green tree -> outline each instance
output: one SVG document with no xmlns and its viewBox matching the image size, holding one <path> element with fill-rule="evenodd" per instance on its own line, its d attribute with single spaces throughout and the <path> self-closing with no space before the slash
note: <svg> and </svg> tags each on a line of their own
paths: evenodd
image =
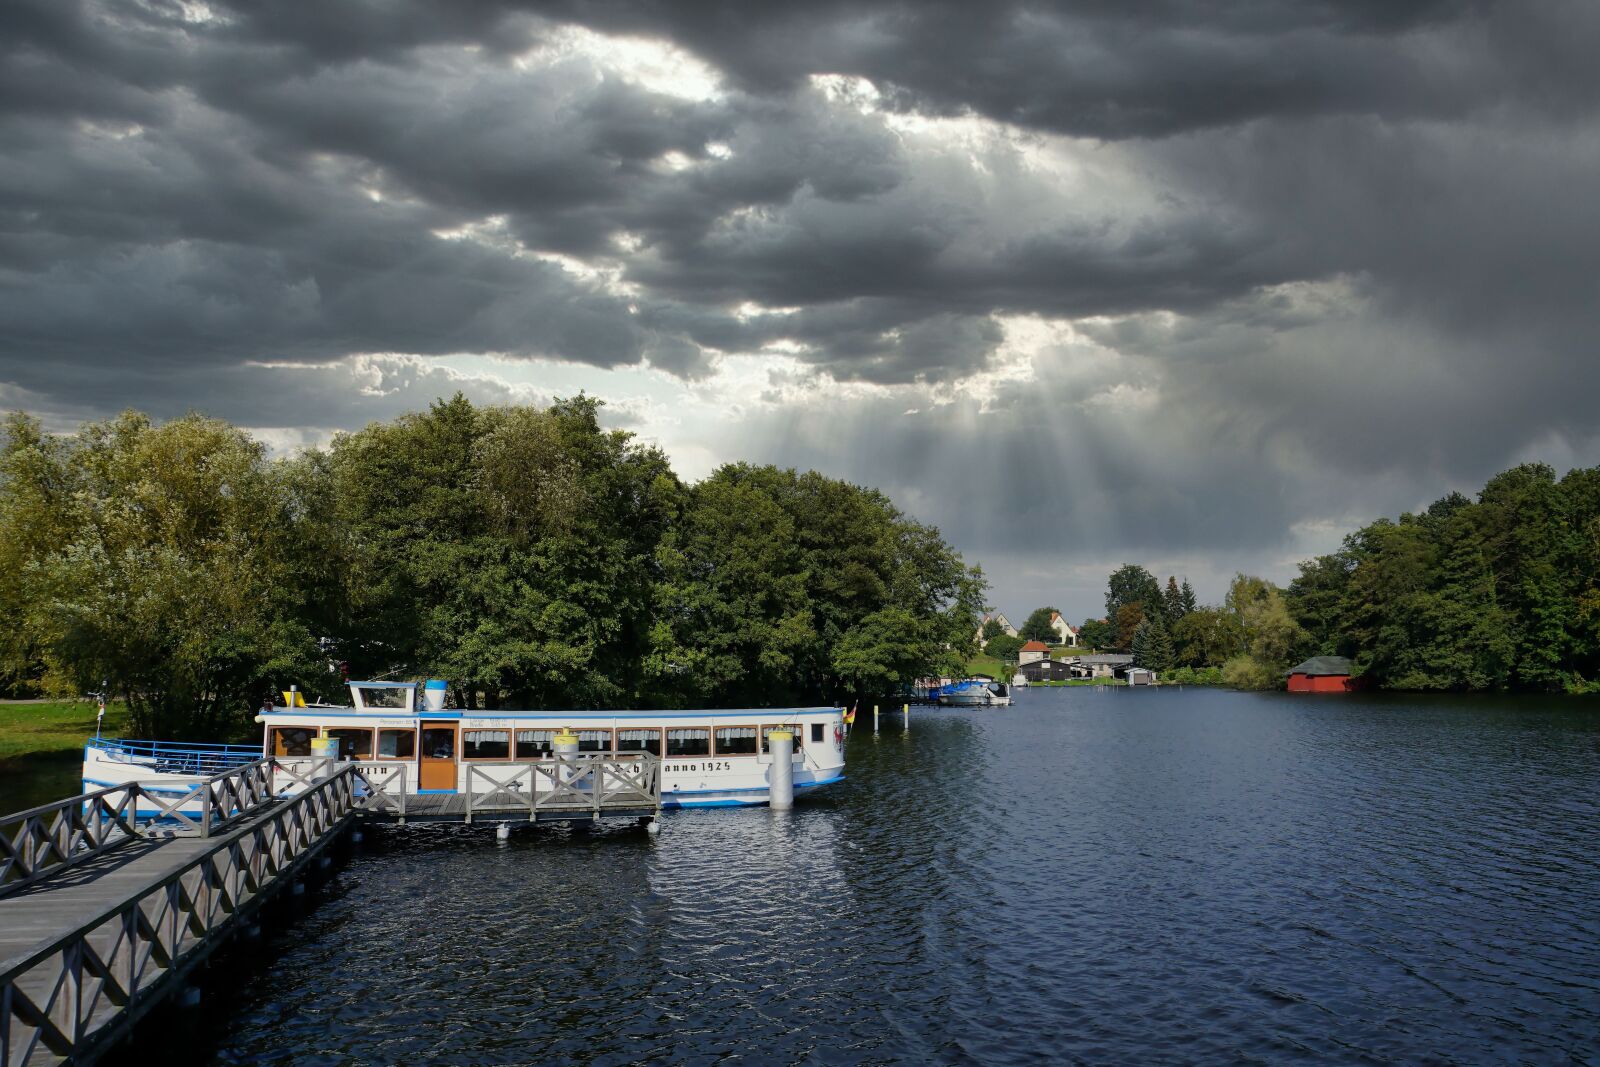
<svg viewBox="0 0 1600 1067">
<path fill-rule="evenodd" d="M 1023 641 L 1036 640 L 1049 644 L 1056 644 L 1059 640 L 1059 636 L 1051 625 L 1052 618 L 1058 611 L 1053 607 L 1047 606 L 1038 608 L 1031 612 L 1024 624 L 1019 629 L 1018 635 Z"/>
<path fill-rule="evenodd" d="M 662 551 L 663 578 L 650 667 L 664 690 L 698 702 L 764 704 L 835 698 L 841 687 L 866 694 L 890 672 L 957 673 L 976 646 L 973 639 L 986 587 L 981 572 L 967 567 L 934 530 L 906 518 L 881 494 L 809 473 L 737 464 L 723 467 L 691 491 L 681 530 L 669 537 Z M 862 668 L 861 648 L 881 648 L 882 618 L 865 621 L 890 607 L 902 609 L 919 623 L 900 635 L 907 657 L 893 662 L 880 654 L 881 669 Z M 863 625 L 869 629 L 848 642 L 849 656 L 835 655 L 844 637 Z"/>
<path fill-rule="evenodd" d="M 1185 616 L 1196 611 L 1199 607 L 1196 595 L 1187 578 L 1181 582 L 1180 592 L 1181 614 Z"/>
<path fill-rule="evenodd" d="M 1342 604 L 1342 637 L 1367 675 L 1380 684 L 1409 689 L 1491 688 L 1506 683 L 1515 649 L 1496 596 L 1474 508 L 1449 500 L 1420 517 L 1404 515 L 1399 522 L 1380 520 L 1348 539 L 1346 553 L 1354 562 Z"/>
<path fill-rule="evenodd" d="M 1177 650 L 1177 658 L 1182 664 L 1193 667 L 1220 667 L 1231 658 L 1244 653 L 1246 644 L 1244 630 L 1237 616 L 1232 612 L 1216 608 L 1200 608 L 1185 615 L 1174 629 L 1173 637 Z"/>
<path fill-rule="evenodd" d="M 1308 635 L 1308 654 L 1338 655 L 1349 651 L 1342 640 L 1349 583 L 1356 562 L 1349 551 L 1341 551 L 1301 562 L 1298 575 L 1288 586 L 1287 598 L 1291 613 L 1297 622 Z"/>
<path fill-rule="evenodd" d="M 1004 635 L 1005 630 L 999 619 L 986 619 L 982 627 L 982 641 L 987 642 L 997 637 Z"/>
<path fill-rule="evenodd" d="M 1514 650 L 1513 682 L 1524 688 L 1555 689 L 1569 681 L 1567 661 L 1574 648 L 1572 641 L 1579 590 L 1574 579 L 1581 550 L 1581 524 L 1574 527 L 1567 500 L 1550 467 L 1543 464 L 1525 464 L 1491 478 L 1481 494 L 1476 517 L 1485 559 L 1493 578 Z"/>
<path fill-rule="evenodd" d="M 72 537 L 77 500 L 69 481 L 72 475 L 69 441 L 46 433 L 38 421 L 19 412 L 7 414 L 0 439 L 0 613 L 9 623 L 0 627 L 0 689 L 32 693 L 45 670 L 49 629 L 33 613 L 44 590 L 40 568 Z"/>
<path fill-rule="evenodd" d="M 1226 600 L 1226 607 L 1236 615 L 1245 635 L 1247 653 L 1267 669 L 1283 669 L 1289 666 L 1296 650 L 1306 637 L 1291 615 L 1281 592 L 1274 584 L 1257 577 L 1238 574 L 1230 586 Z"/>
<path fill-rule="evenodd" d="M 1155 577 L 1142 566 L 1127 564 L 1109 576 L 1105 602 L 1107 619 L 1117 623 L 1121 610 L 1128 605 L 1139 605 L 1141 616 L 1157 610 L 1162 601 L 1160 585 Z"/>
<path fill-rule="evenodd" d="M 1165 612 L 1165 604 L 1159 583 L 1144 567 L 1128 564 L 1120 568 L 1109 577 L 1106 598 L 1107 617 L 1115 629 L 1114 647 L 1121 651 L 1130 651 L 1134 633 L 1141 621 L 1148 617 Z"/>
<path fill-rule="evenodd" d="M 313 690 L 328 670 L 306 621 L 320 594 L 301 585 L 311 518 L 297 506 L 296 485 L 284 467 L 266 462 L 263 446 L 222 422 L 193 415 L 158 426 L 132 412 L 107 422 L 87 424 L 72 441 L 47 442 L 29 419 L 11 419 L 4 448 L 4 495 L 0 507 L 0 541 L 6 541 L 14 571 L 4 594 L 19 613 L 9 621 L 22 632 L 8 643 L 9 658 L 37 658 L 55 689 L 107 689 L 126 700 L 133 729 L 141 735 L 181 739 L 229 737 L 245 727 L 258 699 L 286 672 L 306 680 Z M 28 530 L 35 524 L 53 531 L 49 543 Z"/>
<path fill-rule="evenodd" d="M 1080 646 L 1089 649 L 1106 649 L 1116 645 L 1117 635 L 1115 627 L 1104 619 L 1091 619 L 1086 619 L 1079 628 Z"/>
<path fill-rule="evenodd" d="M 1163 622 L 1169 633 L 1183 617 L 1185 613 L 1184 600 L 1183 595 L 1177 583 L 1175 576 L 1169 576 L 1162 597 L 1162 608 Z"/>
<path fill-rule="evenodd" d="M 1170 670 L 1174 665 L 1174 655 L 1172 639 L 1167 631 L 1161 614 L 1152 614 L 1143 619 L 1134 632 L 1131 642 L 1131 649 L 1135 665 L 1159 672 Z"/>
<path fill-rule="evenodd" d="M 1125 652 L 1130 651 L 1133 637 L 1138 627 L 1146 617 L 1142 602 L 1135 601 L 1121 606 L 1115 615 L 1115 647 L 1118 651 Z"/>
<path fill-rule="evenodd" d="M 1020 649 L 1024 643 L 1021 638 L 1002 634 L 990 640 L 984 647 L 985 654 L 1003 664 L 1012 665 L 1018 661 Z"/>
<path fill-rule="evenodd" d="M 336 441 L 329 460 L 343 521 L 362 559 L 348 659 L 375 671 L 432 672 L 453 679 L 461 706 L 613 706 L 638 701 L 643 678 L 638 666 L 647 649 L 653 615 L 658 546 L 677 516 L 683 493 L 660 451 L 634 445 L 630 435 L 598 426 L 599 403 L 586 396 L 558 402 L 549 409 L 477 409 L 460 396 Z"/>
</svg>

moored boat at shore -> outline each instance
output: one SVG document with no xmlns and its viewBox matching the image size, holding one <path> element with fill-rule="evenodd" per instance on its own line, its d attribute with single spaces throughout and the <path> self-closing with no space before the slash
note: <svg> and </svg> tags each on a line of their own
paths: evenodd
<svg viewBox="0 0 1600 1067">
<path fill-rule="evenodd" d="M 1006 706 L 1012 703 L 1009 687 L 1005 683 L 980 679 L 970 679 L 940 687 L 936 697 L 938 703 L 942 706 L 968 707 L 977 706 Z"/>
</svg>

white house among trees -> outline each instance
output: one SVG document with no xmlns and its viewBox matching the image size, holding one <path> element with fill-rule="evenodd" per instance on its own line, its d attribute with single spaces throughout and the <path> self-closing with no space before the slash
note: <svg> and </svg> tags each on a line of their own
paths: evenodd
<svg viewBox="0 0 1600 1067">
<path fill-rule="evenodd" d="M 1058 611 L 1051 615 L 1050 626 L 1058 636 L 1057 644 L 1072 647 L 1078 647 L 1079 632 L 1062 617 Z"/>
<path fill-rule="evenodd" d="M 999 623 L 1005 636 L 1018 637 L 1018 631 L 1002 613 L 985 614 L 979 624 L 976 639 L 981 646 L 985 642 L 984 629 L 991 620 Z"/>
</svg>

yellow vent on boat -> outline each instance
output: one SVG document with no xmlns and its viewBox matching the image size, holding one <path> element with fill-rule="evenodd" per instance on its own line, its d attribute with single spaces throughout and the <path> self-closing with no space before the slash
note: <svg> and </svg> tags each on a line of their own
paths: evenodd
<svg viewBox="0 0 1600 1067">
<path fill-rule="evenodd" d="M 307 706 L 302 693 L 297 692 L 281 691 L 285 707 L 295 707 L 304 708 Z"/>
</svg>

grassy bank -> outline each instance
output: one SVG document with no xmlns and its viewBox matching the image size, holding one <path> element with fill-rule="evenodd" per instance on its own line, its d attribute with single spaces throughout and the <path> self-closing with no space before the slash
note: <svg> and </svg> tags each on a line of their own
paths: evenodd
<svg viewBox="0 0 1600 1067">
<path fill-rule="evenodd" d="M 96 705 L 91 701 L 35 703 L 0 703 L 0 814 L 19 811 L 79 793 L 83 744 L 95 731 Z M 124 705 L 108 705 L 103 731 L 106 736 L 119 736 L 126 729 L 127 717 Z"/>
<path fill-rule="evenodd" d="M 966 665 L 967 675 L 974 675 L 980 674 L 1003 680 L 1009 680 L 1010 672 L 1006 670 L 1000 661 L 984 655 L 979 655 L 969 659 Z"/>
<path fill-rule="evenodd" d="M 95 734 L 97 706 L 92 702 L 65 701 L 40 703 L 0 703 L 0 762 L 22 757 L 60 753 L 80 754 L 85 740 Z M 126 712 L 123 704 L 108 705 L 103 731 L 106 736 L 118 737 L 126 725 Z"/>
</svg>

